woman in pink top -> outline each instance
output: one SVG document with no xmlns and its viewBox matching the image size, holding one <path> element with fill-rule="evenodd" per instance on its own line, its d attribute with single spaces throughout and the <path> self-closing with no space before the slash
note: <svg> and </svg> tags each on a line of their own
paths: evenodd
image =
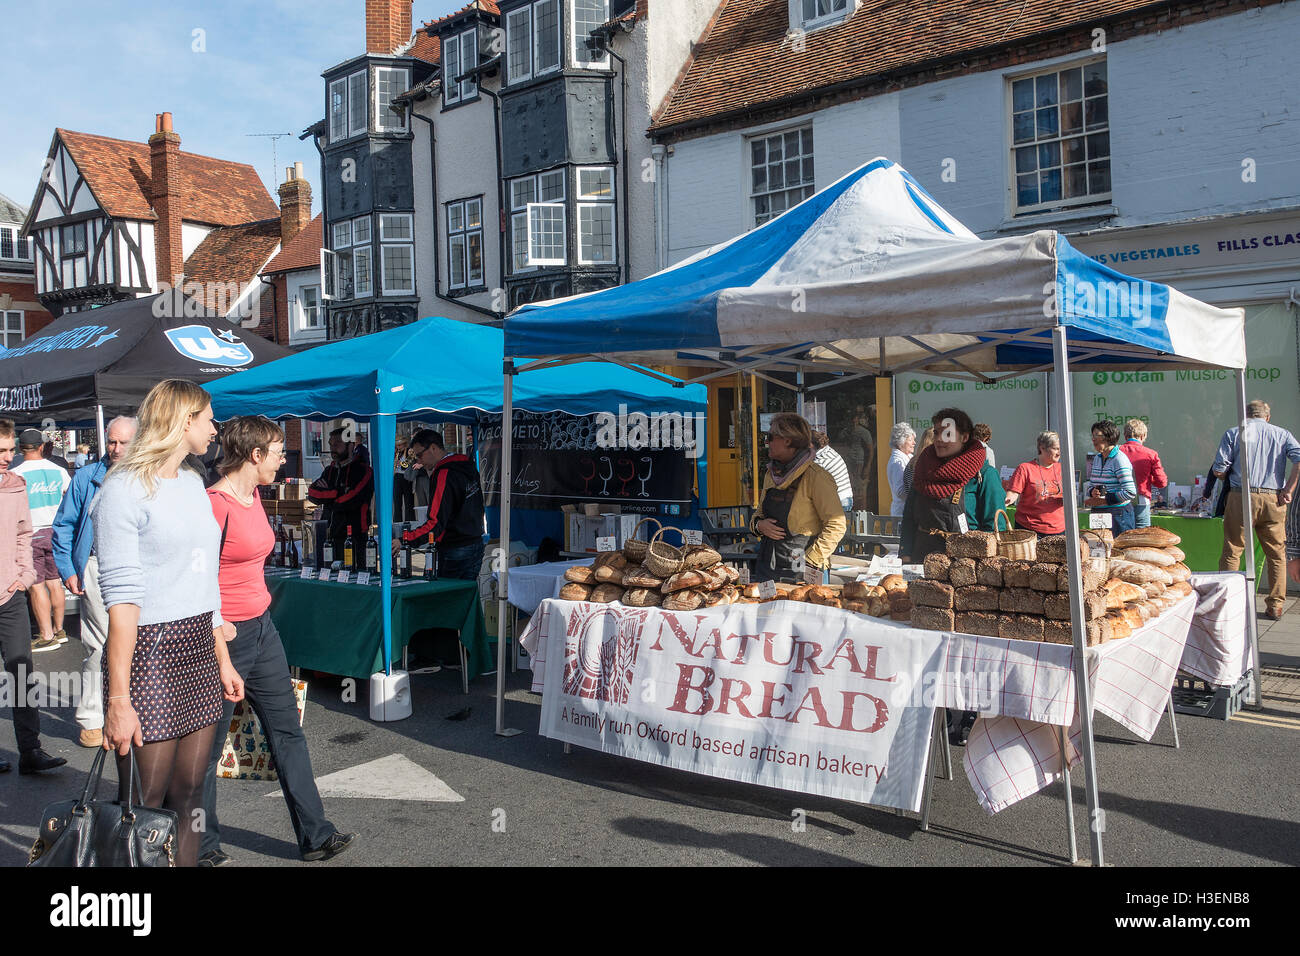
<svg viewBox="0 0 1300 956">
<path fill-rule="evenodd" d="M 273 483 L 284 458 L 284 433 L 271 420 L 258 416 L 237 418 L 226 423 L 222 435 L 221 479 L 207 490 L 215 518 L 222 531 L 219 572 L 223 629 L 232 663 L 244 680 L 244 691 L 266 734 L 303 859 L 310 861 L 328 859 L 344 851 L 354 839 L 354 834 L 342 834 L 327 820 L 315 782 L 305 737 L 301 728 L 285 652 L 269 611 L 271 601 L 264 577 L 264 561 L 276 542 L 258 493 L 258 485 Z M 221 850 L 221 834 L 215 807 L 216 771 L 226 734 L 219 733 L 213 747 L 205 779 L 204 796 L 207 824 L 202 836 L 198 865 L 212 867 L 229 863 L 231 858 Z M 235 706 L 227 702 L 220 728 L 228 728 Z"/>
</svg>

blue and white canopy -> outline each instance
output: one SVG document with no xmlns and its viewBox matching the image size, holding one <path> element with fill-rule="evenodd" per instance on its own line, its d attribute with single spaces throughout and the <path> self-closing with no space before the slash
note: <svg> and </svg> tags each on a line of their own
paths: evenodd
<svg viewBox="0 0 1300 956">
<path fill-rule="evenodd" d="M 605 357 L 663 364 L 713 362 L 756 368 L 780 364 L 785 355 L 857 371 L 914 369 L 984 377 L 991 371 L 1050 367 L 1052 327 L 1067 325 L 1073 363 L 1124 367 L 1209 365 L 1236 368 L 1245 367 L 1244 312 L 1211 307 L 1164 285 L 1122 275 L 1075 250 L 1062 235 L 1048 231 L 982 241 L 940 207 L 904 168 L 879 157 L 760 227 L 637 282 L 579 296 L 520 307 L 506 321 L 506 356 Z"/>
</svg>

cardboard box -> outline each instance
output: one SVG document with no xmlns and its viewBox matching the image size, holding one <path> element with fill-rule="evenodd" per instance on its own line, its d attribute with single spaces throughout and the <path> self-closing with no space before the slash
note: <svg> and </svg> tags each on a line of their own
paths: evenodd
<svg viewBox="0 0 1300 956">
<path fill-rule="evenodd" d="M 565 550 L 572 552 L 596 552 L 596 538 L 612 536 L 615 538 L 615 547 L 621 549 L 643 517 L 635 514 L 603 514 L 592 516 L 577 514 L 572 514 L 567 517 L 565 540 Z M 638 537 L 644 538 L 647 528 L 653 528 L 651 523 L 642 528 Z"/>
</svg>

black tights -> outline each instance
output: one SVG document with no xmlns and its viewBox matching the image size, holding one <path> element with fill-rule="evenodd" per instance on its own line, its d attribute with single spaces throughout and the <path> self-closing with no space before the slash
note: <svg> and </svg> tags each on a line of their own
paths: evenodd
<svg viewBox="0 0 1300 956">
<path fill-rule="evenodd" d="M 178 816 L 176 866 L 196 867 L 201 834 L 206 822 L 202 817 L 204 779 L 215 733 L 216 723 L 183 736 L 149 743 L 135 749 L 143 791 L 142 802 L 143 806 L 173 810 Z M 119 780 L 129 779 L 129 757 L 117 756 Z"/>
</svg>

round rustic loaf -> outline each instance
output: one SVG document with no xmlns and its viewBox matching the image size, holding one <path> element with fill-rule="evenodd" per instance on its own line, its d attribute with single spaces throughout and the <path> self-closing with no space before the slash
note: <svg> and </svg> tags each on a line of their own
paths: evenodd
<svg viewBox="0 0 1300 956">
<path fill-rule="evenodd" d="M 591 584 L 594 580 L 594 572 L 591 566 L 579 565 L 567 569 L 564 574 L 564 579 L 567 581 L 580 584 Z"/>
<path fill-rule="evenodd" d="M 1162 548 L 1172 545 L 1177 545 L 1181 543 L 1181 537 L 1161 527 L 1153 525 L 1146 528 L 1131 529 L 1115 537 L 1115 547 L 1125 549 L 1132 547 L 1145 547 Z"/>
<path fill-rule="evenodd" d="M 559 599 L 570 601 L 584 601 L 588 600 L 593 589 L 591 585 L 571 582 L 564 585 L 561 589 L 559 595 Z"/>
</svg>

